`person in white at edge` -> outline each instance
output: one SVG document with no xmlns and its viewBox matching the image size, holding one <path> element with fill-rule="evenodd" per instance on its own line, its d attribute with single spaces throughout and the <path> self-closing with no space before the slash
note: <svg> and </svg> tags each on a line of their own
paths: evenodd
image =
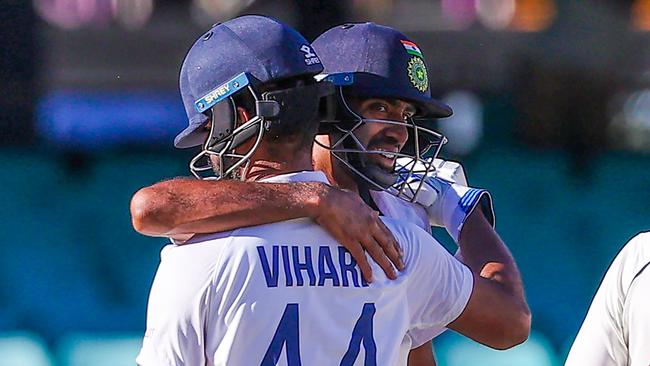
<svg viewBox="0 0 650 366">
<path fill-rule="evenodd" d="M 614 260 L 607 272 L 595 296 L 580 330 L 568 355 L 566 366 L 650 366 L 650 232 L 639 234 L 628 242 Z"/>
<path fill-rule="evenodd" d="M 197 236 L 183 246 L 170 245 L 162 251 L 160 265 L 151 290 L 148 309 L 147 330 L 137 362 L 142 365 L 299 365 L 310 361 L 325 365 L 384 364 L 405 364 L 411 345 L 409 329 L 443 327 L 456 319 L 464 311 L 472 292 L 474 279 L 470 270 L 452 257 L 428 234 L 414 225 L 404 225 L 388 219 L 384 220 L 403 248 L 405 269 L 394 282 L 389 280 L 378 270 L 373 284 L 365 283 L 358 267 L 346 250 L 311 220 L 305 218 L 241 229 L 219 234 Z M 247 172 L 248 180 L 263 174 L 265 182 L 327 181 L 323 173 L 315 172 L 288 173 L 301 165 L 311 166 L 310 146 L 280 152 L 278 143 L 259 136 L 257 149 L 250 147 L 252 165 L 271 165 L 276 169 L 254 168 Z M 200 57 L 193 55 L 209 47 L 211 58 L 218 52 L 231 52 L 221 38 L 236 35 L 240 40 L 264 30 L 265 41 L 291 43 L 286 37 L 297 37 L 281 23 L 263 17 L 245 16 L 218 25 L 197 41 L 186 58 L 183 68 L 195 68 L 191 61 Z M 295 143 L 295 131 L 313 130 L 313 135 L 301 141 L 312 141 L 317 128 L 309 128 L 307 117 L 297 129 L 286 128 L 289 120 L 282 120 L 283 127 L 269 130 L 270 140 L 287 137 Z M 242 124 L 264 119 L 258 115 L 249 119 L 249 111 L 237 106 L 238 118 Z M 210 86 L 223 91 L 235 80 L 227 78 Z M 228 153 L 241 153 L 242 141 L 235 143 L 231 138 Z M 294 55 L 276 55 L 278 60 L 303 56 L 297 49 Z M 283 78 L 271 73 L 266 82 Z M 216 127 L 213 122 L 210 138 L 216 137 Z M 205 46 L 209 39 L 220 46 Z M 298 99 L 288 88 L 285 95 Z M 287 45 L 271 45 L 277 51 Z M 224 167 L 228 162 L 222 159 L 219 166 Z M 310 94 L 298 89 L 301 96 Z M 267 128 L 260 122 L 259 129 Z"/>
</svg>

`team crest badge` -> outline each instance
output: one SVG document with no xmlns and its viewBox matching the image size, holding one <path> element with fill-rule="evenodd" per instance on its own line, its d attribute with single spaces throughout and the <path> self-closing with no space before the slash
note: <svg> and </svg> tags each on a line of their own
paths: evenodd
<svg viewBox="0 0 650 366">
<path fill-rule="evenodd" d="M 409 60 L 407 68 L 409 78 L 414 87 L 421 92 L 425 92 L 428 87 L 428 79 L 426 67 L 423 60 L 419 57 L 415 56 Z"/>
</svg>

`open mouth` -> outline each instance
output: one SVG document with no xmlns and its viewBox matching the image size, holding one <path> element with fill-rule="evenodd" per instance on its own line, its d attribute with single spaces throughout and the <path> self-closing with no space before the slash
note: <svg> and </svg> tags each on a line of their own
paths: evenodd
<svg viewBox="0 0 650 366">
<path fill-rule="evenodd" d="M 375 153 L 369 154 L 368 159 L 386 171 L 391 172 L 394 170 L 395 161 L 397 157 L 398 149 L 397 147 L 377 147 L 371 150 L 377 151 L 381 151 L 381 153 Z"/>
</svg>

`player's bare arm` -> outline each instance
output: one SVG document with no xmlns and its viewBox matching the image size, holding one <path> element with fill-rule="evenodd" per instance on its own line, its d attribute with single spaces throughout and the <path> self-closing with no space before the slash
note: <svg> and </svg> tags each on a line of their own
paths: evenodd
<svg viewBox="0 0 650 366">
<path fill-rule="evenodd" d="M 531 315 L 526 302 L 521 277 L 511 253 L 494 229 L 495 218 L 491 194 L 484 189 L 468 187 L 463 167 L 459 163 L 442 161 L 436 167 L 436 172 L 425 177 L 413 176 L 411 184 L 418 185 L 423 178 L 424 182 L 415 200 L 425 208 L 431 225 L 444 227 L 460 248 L 457 258 L 469 267 L 474 277 L 474 292 L 464 312 L 454 321 L 448 327 L 489 346 L 500 349 L 512 347 L 526 340 L 530 331 Z"/>
<path fill-rule="evenodd" d="M 378 213 L 370 208 L 355 194 L 341 190 L 319 182 L 299 182 L 287 184 L 261 183 L 226 180 L 217 181 L 176 178 L 146 187 L 136 192 L 131 201 L 132 223 L 136 231 L 149 236 L 157 236 L 185 240 L 193 234 L 219 232 L 302 217 L 311 217 L 351 252 L 368 281 L 372 281 L 372 273 L 365 251 L 379 264 L 389 278 L 396 278 L 395 267 L 402 270 L 401 250 L 394 237 L 378 217 Z"/>
<path fill-rule="evenodd" d="M 524 342 L 530 334 L 531 314 L 525 299 L 521 277 L 511 253 L 499 237 L 483 214 L 481 210 L 475 210 L 468 218 L 460 234 L 459 245 L 461 249 L 464 262 L 474 274 L 475 282 L 472 295 L 463 313 L 447 327 L 468 336 L 481 343 L 497 349 L 506 349 Z"/>
</svg>

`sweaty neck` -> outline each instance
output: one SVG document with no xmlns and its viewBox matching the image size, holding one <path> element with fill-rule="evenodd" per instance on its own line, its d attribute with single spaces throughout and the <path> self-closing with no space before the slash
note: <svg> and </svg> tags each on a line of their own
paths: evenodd
<svg viewBox="0 0 650 366">
<path fill-rule="evenodd" d="M 251 163 L 246 174 L 246 181 L 255 181 L 274 176 L 293 172 L 313 170 L 312 162 L 309 149 L 298 150 L 289 148 L 283 150 L 281 146 L 267 144 L 264 140 L 257 149 L 255 154 L 251 157 Z"/>
<path fill-rule="evenodd" d="M 323 171 L 332 185 L 342 189 L 349 190 L 356 193 L 359 193 L 358 185 L 346 166 L 334 156 L 331 151 L 319 145 L 319 143 L 325 146 L 331 146 L 331 139 L 329 135 L 317 135 L 316 137 L 317 143 L 314 144 L 313 149 L 313 165 L 315 170 Z"/>
</svg>

